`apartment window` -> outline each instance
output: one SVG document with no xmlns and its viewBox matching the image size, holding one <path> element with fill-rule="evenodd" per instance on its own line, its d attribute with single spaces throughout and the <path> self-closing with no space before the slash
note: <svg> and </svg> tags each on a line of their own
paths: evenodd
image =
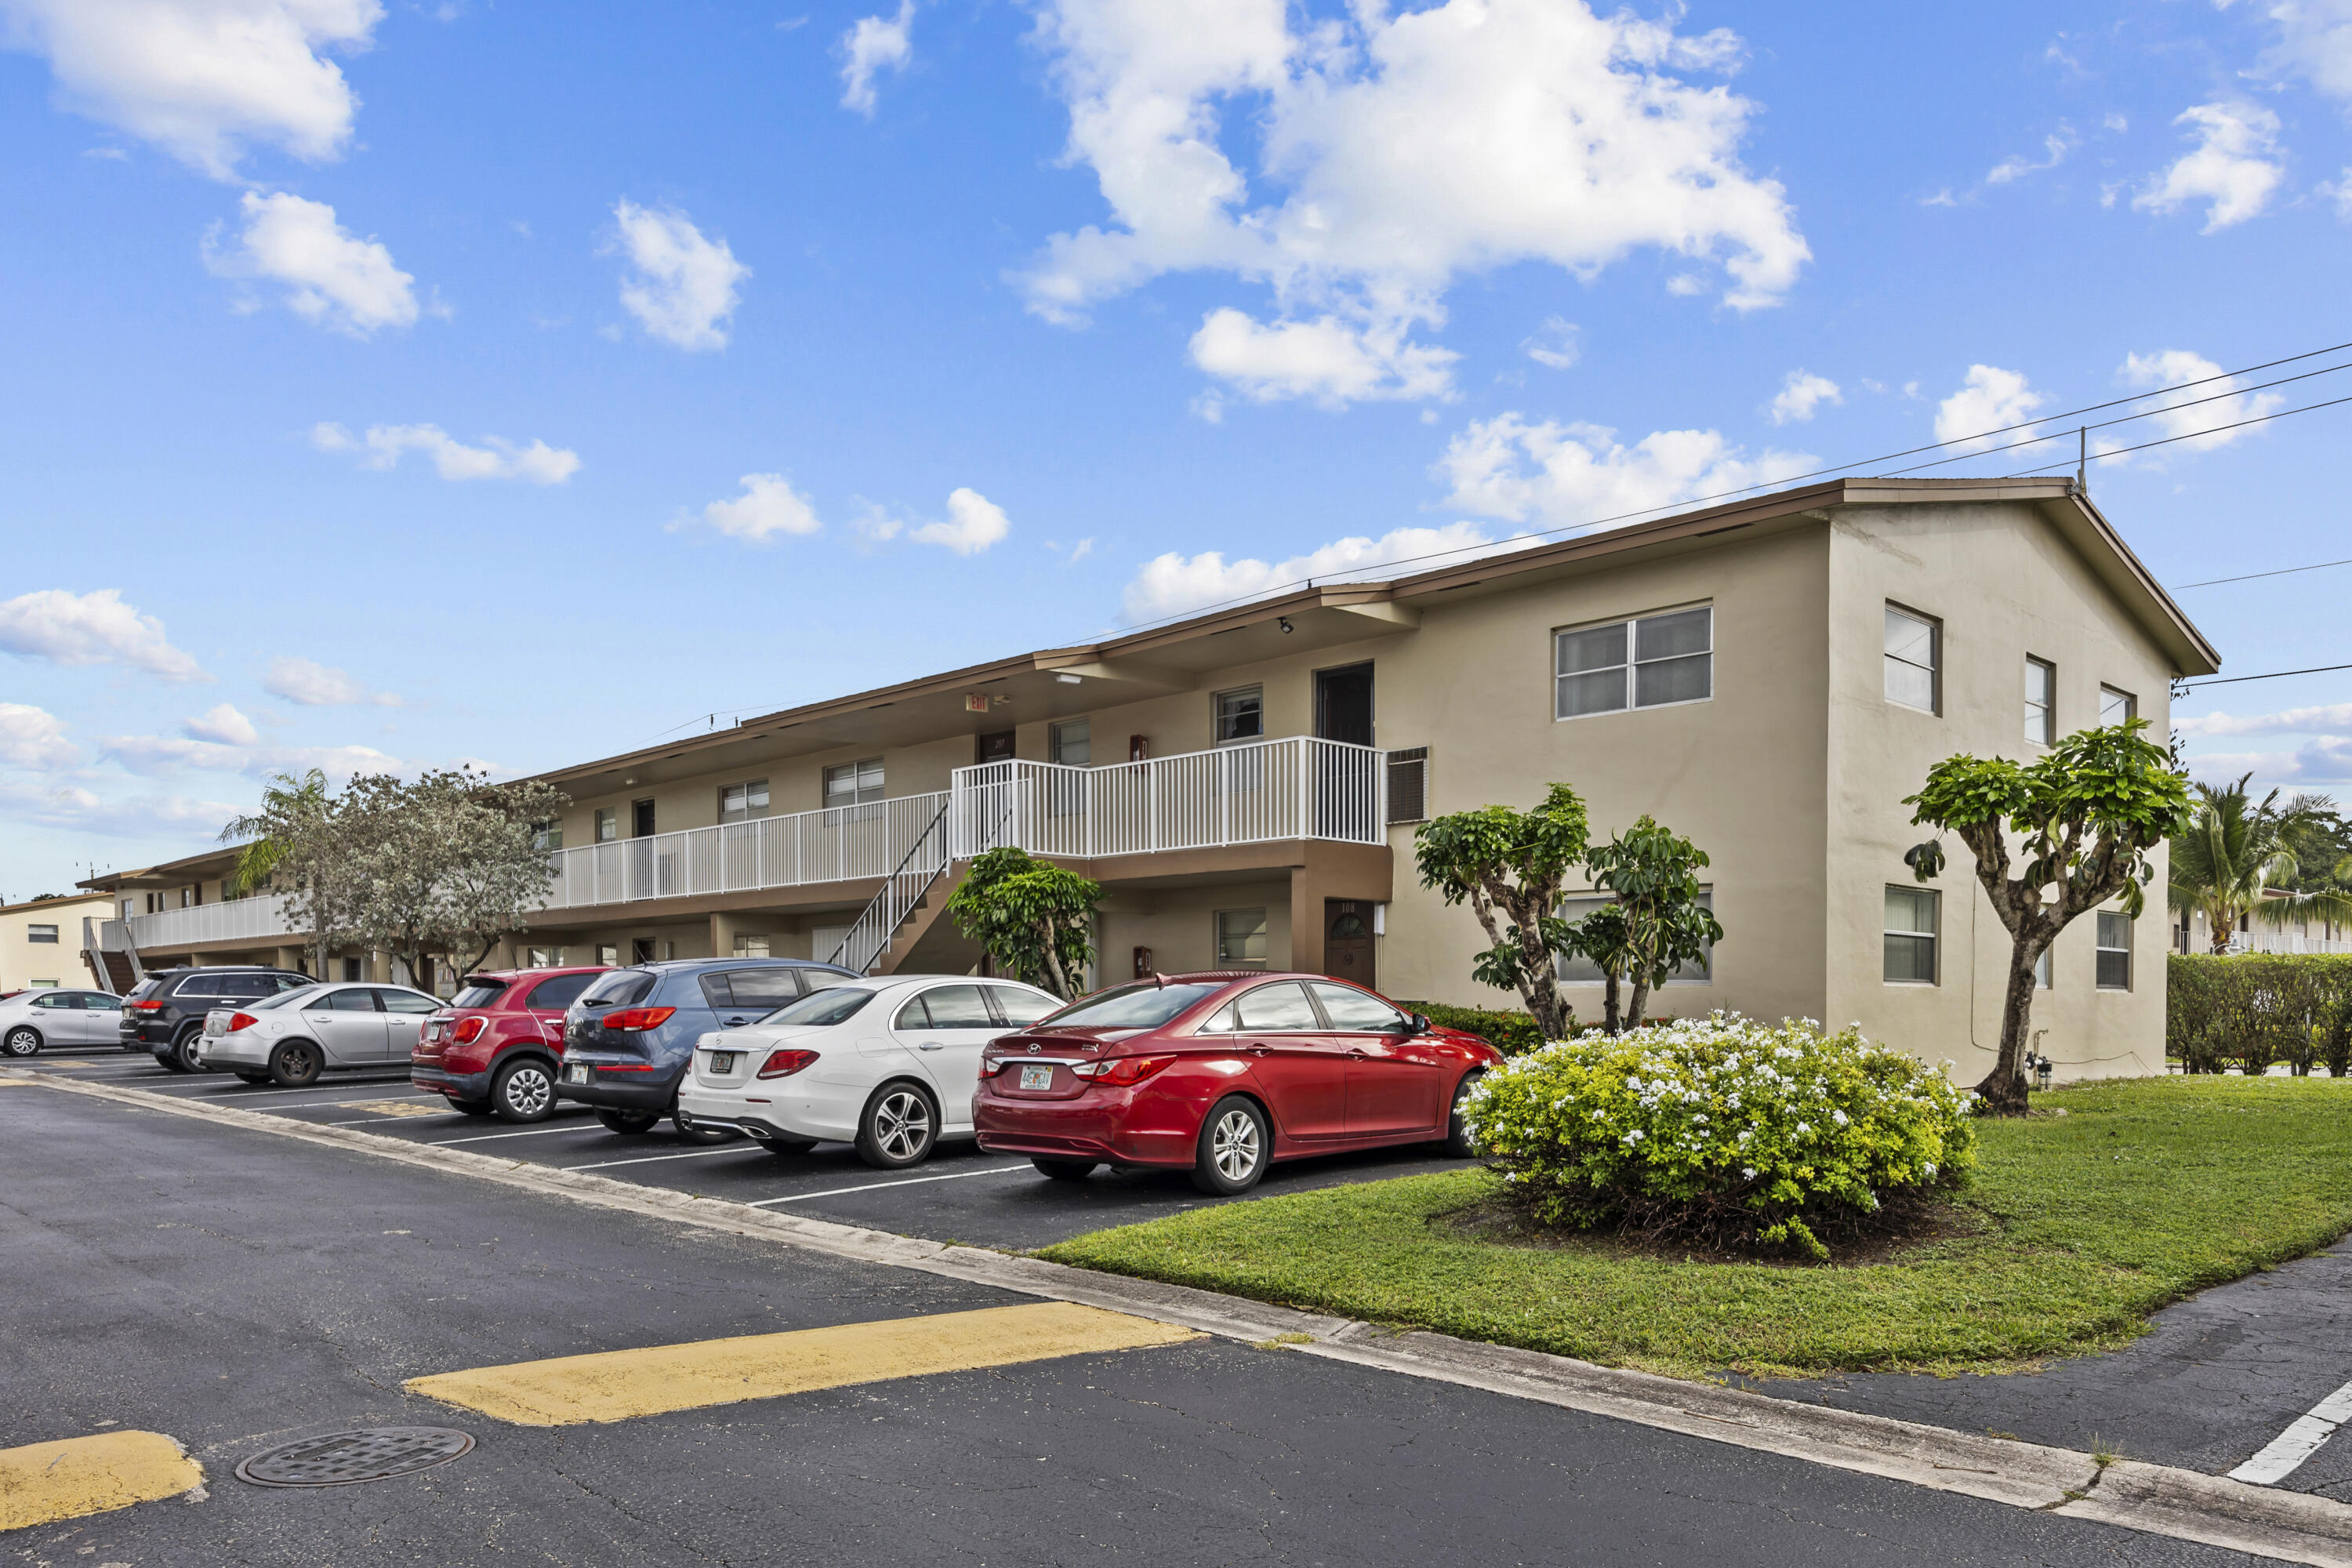
<svg viewBox="0 0 2352 1568">
<path fill-rule="evenodd" d="M 1594 961 L 1580 954 L 1555 960 L 1556 977 L 1560 984 L 1601 985 L 1605 983 L 1605 976 Z M 1558 914 L 1571 923 L 1614 900 L 1611 894 L 1601 893 L 1567 897 L 1559 902 Z M 1668 984 L 1711 984 L 1711 942 L 1705 944 L 1698 959 L 1677 969 L 1669 978 Z M 1700 907 L 1712 910 L 1712 890 L 1703 889 L 1698 897 Z"/>
<path fill-rule="evenodd" d="M 2034 969 L 2034 984 L 2037 989 L 2050 989 L 2053 985 L 2053 949 L 2045 947 L 2036 959 Z"/>
<path fill-rule="evenodd" d="M 2055 705 L 2055 667 L 2048 661 L 2028 656 L 2024 668 L 2024 736 L 2029 742 L 2045 746 L 2053 744 L 2056 737 Z"/>
<path fill-rule="evenodd" d="M 644 964 L 655 962 L 655 942 L 651 939 L 632 939 L 632 963 Z"/>
<path fill-rule="evenodd" d="M 767 958 L 771 956 L 771 938 L 765 933 L 736 932 L 733 937 L 732 955 L 740 958 Z"/>
<path fill-rule="evenodd" d="M 1267 922 L 1266 910 L 1262 908 L 1217 911 L 1215 914 L 1216 963 L 1221 966 L 1262 965 L 1267 961 Z"/>
<path fill-rule="evenodd" d="M 2100 990 L 2131 990 L 2131 920 L 2121 912 L 2099 911 L 2097 917 L 2096 984 Z"/>
<path fill-rule="evenodd" d="M 1937 890 L 1890 885 L 1885 890 L 1884 977 L 1887 984 L 1937 984 L 1939 898 Z"/>
<path fill-rule="evenodd" d="M 541 821 L 532 825 L 531 847 L 537 851 L 549 852 L 562 849 L 563 834 L 561 823 L 552 821 Z"/>
<path fill-rule="evenodd" d="M 2100 688 L 2100 725 L 2109 727 L 2123 724 L 2137 717 L 2136 695 L 2103 684 Z"/>
<path fill-rule="evenodd" d="M 1886 700 L 1930 713 L 1940 712 L 1940 623 L 1889 605 L 1885 607 L 1885 693 Z"/>
<path fill-rule="evenodd" d="M 618 809 L 614 807 L 603 807 L 594 809 L 593 817 L 594 841 L 600 843 L 617 841 L 619 837 L 618 822 Z"/>
<path fill-rule="evenodd" d="M 1215 698 L 1215 721 L 1214 743 L 1219 746 L 1258 740 L 1265 736 L 1263 692 L 1259 686 L 1218 694 Z"/>
<path fill-rule="evenodd" d="M 564 963 L 564 948 L 535 946 L 527 950 L 527 967 L 533 969 L 561 967 Z"/>
<path fill-rule="evenodd" d="M 1389 824 L 1415 823 L 1427 819 L 1429 752 L 1425 746 L 1387 752 L 1385 763 L 1387 788 L 1387 820 Z"/>
<path fill-rule="evenodd" d="M 618 965 L 618 945 L 611 943 L 602 943 L 595 946 L 595 963 L 600 965 L 610 967 Z"/>
<path fill-rule="evenodd" d="M 1090 766 L 1090 719 L 1080 718 L 1055 723 L 1049 727 L 1049 761 L 1054 763 L 1079 767 Z"/>
<path fill-rule="evenodd" d="M 194 907 L 197 902 L 198 889 L 193 885 L 180 889 L 180 908 Z"/>
<path fill-rule="evenodd" d="M 26 927 L 26 941 L 31 943 L 46 943 L 54 944 L 59 942 L 59 927 L 56 924 L 31 923 Z"/>
<path fill-rule="evenodd" d="M 346 982 L 358 982 L 365 979 L 363 960 L 356 957 L 346 957 L 341 960 L 342 979 Z"/>
<path fill-rule="evenodd" d="M 1705 700 L 1712 696 L 1712 609 L 1704 607 L 1556 631 L 1556 718 L 1562 720 L 1598 713 Z"/>
<path fill-rule="evenodd" d="M 766 816 L 769 813 L 769 786 L 767 779 L 760 779 L 722 787 L 719 793 L 719 821 L 723 824 L 740 822 Z"/>
<path fill-rule="evenodd" d="M 884 798 L 885 771 L 883 759 L 877 757 L 826 768 L 824 772 L 824 805 L 829 808 L 854 805 L 877 802 Z"/>
<path fill-rule="evenodd" d="M 60 986 L 60 982 L 57 979 L 33 979 L 28 982 L 29 986 L 35 988 L 57 988 Z"/>
</svg>

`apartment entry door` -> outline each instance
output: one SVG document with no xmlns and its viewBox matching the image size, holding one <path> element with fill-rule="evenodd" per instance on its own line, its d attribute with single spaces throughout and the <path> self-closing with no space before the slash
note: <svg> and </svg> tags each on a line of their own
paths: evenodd
<svg viewBox="0 0 2352 1568">
<path fill-rule="evenodd" d="M 1375 990 L 1374 938 L 1370 923 L 1371 905 L 1367 901 L 1326 900 L 1325 973 L 1335 978 L 1347 981 Z"/>
<path fill-rule="evenodd" d="M 1378 795 L 1374 772 L 1378 760 L 1359 752 L 1342 752 L 1333 748 L 1317 747 L 1314 761 L 1315 837 L 1369 843 L 1381 828 L 1371 821 Z M 1369 661 L 1315 673 L 1315 733 L 1320 739 L 1367 747 L 1373 743 L 1373 664 Z"/>
<path fill-rule="evenodd" d="M 979 765 L 1013 760 L 1015 753 L 1015 731 L 1008 731 L 981 734 L 976 737 L 975 763 Z"/>
</svg>

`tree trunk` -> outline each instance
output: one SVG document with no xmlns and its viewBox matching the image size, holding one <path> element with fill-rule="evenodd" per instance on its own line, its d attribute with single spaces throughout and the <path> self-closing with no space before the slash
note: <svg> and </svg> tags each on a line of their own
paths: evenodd
<svg viewBox="0 0 2352 1568">
<path fill-rule="evenodd" d="M 1061 963 L 1058 949 L 1057 933 L 1050 921 L 1043 924 L 1043 956 L 1050 990 L 1066 1002 L 1075 1000 L 1074 995 Z"/>
<path fill-rule="evenodd" d="M 1603 1026 L 1605 1033 L 1613 1036 L 1621 1032 L 1620 979 L 1616 973 L 1604 971 L 1604 1008 Z"/>
<path fill-rule="evenodd" d="M 2029 1105 L 2023 1065 L 2039 951 L 2021 942 L 2013 947 L 2009 981 L 2005 996 L 1999 1058 L 1992 1070 L 1976 1088 L 1990 1114 L 2023 1117 Z"/>
<path fill-rule="evenodd" d="M 1651 990 L 1646 980 L 1637 979 L 1633 987 L 1625 1026 L 1629 1029 L 1642 1026 Z"/>
</svg>

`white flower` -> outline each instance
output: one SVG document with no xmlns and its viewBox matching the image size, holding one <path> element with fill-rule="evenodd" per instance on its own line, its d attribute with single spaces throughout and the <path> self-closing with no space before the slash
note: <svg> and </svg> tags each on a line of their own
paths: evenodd
<svg viewBox="0 0 2352 1568">
<path fill-rule="evenodd" d="M 1831 1114 L 1836 1124 L 1842 1127 L 1849 1125 L 1849 1120 L 1843 1110 L 1833 1109 Z"/>
</svg>

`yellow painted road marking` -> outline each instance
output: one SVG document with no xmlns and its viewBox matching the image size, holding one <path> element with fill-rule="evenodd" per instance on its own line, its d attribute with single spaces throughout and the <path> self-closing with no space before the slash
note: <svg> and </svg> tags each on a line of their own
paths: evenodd
<svg viewBox="0 0 2352 1568">
<path fill-rule="evenodd" d="M 178 1441 L 160 1433 L 129 1430 L 0 1449 L 0 1531 L 9 1531 L 112 1510 L 140 1502 L 173 1497 L 203 1484 L 203 1468 L 185 1456 Z"/>
<path fill-rule="evenodd" d="M 359 1109 L 367 1110 L 383 1115 L 398 1117 L 417 1116 L 446 1116 L 449 1108 L 446 1102 L 436 1095 L 434 1103 L 429 1104 L 420 1100 L 380 1100 L 332 1102 L 336 1108 Z"/>
<path fill-rule="evenodd" d="M 418 1377 L 405 1384 L 407 1390 L 511 1423 L 543 1426 L 606 1422 L 891 1379 L 1013 1364 L 1076 1354 L 1171 1344 L 1202 1337 L 1192 1331 L 1075 1303 L 1047 1302 L 567 1357 Z"/>
</svg>

